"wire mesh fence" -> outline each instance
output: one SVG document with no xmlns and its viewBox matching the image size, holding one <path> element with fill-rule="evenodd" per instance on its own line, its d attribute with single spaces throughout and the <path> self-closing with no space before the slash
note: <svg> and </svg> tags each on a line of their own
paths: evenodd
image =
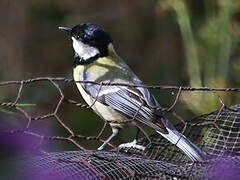
<svg viewBox="0 0 240 180">
<path fill-rule="evenodd" d="M 80 102 L 66 98 L 58 82 L 73 83 L 73 80 L 64 78 L 37 78 L 26 80 L 0 82 L 0 86 L 17 85 L 18 89 L 14 102 L 1 102 L 0 107 L 12 107 L 23 115 L 27 122 L 22 129 L 1 129 L 1 139 L 7 139 L 11 135 L 21 137 L 25 140 L 29 137 L 34 137 L 34 143 L 37 151 L 42 153 L 39 155 L 26 155 L 23 159 L 18 161 L 18 169 L 20 173 L 19 177 L 33 179 L 217 179 L 225 177 L 230 177 L 230 179 L 236 179 L 240 177 L 240 105 L 227 107 L 216 91 L 234 91 L 239 92 L 240 88 L 219 88 L 197 87 L 157 86 L 140 86 L 146 88 L 176 90 L 175 100 L 168 108 L 160 107 L 151 107 L 170 114 L 177 118 L 180 122 L 176 125 L 176 129 L 201 148 L 207 154 L 208 158 L 206 162 L 196 163 L 192 163 L 187 156 L 182 153 L 177 147 L 169 142 L 158 134 L 148 135 L 134 119 L 124 122 L 138 127 L 145 137 L 138 139 L 137 144 L 142 145 L 146 147 L 144 151 L 129 147 L 130 148 L 117 149 L 115 144 L 108 143 L 113 149 L 109 151 L 98 151 L 90 150 L 81 145 L 78 140 L 83 139 L 87 141 L 94 140 L 104 142 L 102 135 L 107 125 L 106 120 L 101 130 L 96 136 L 85 136 L 74 132 L 71 127 L 67 126 L 64 121 L 58 114 L 60 106 L 64 102 L 76 105 L 81 108 L 88 108 L 92 107 Z M 38 116 L 32 116 L 19 102 L 25 85 L 39 81 L 48 82 L 59 91 L 60 97 L 56 106 L 52 112 Z M 215 94 L 218 98 L 221 108 L 217 111 L 194 118 L 188 121 L 184 120 L 174 109 L 183 91 L 208 91 Z M 34 121 L 54 119 L 68 132 L 68 136 L 47 136 L 31 129 L 30 125 Z M 42 149 L 41 144 L 46 140 L 70 142 L 79 149 L 79 151 L 47 152 Z M 115 83 L 93 82 L 76 82 L 79 83 L 94 83 L 100 86 L 129 86 L 133 88 L 140 87 L 135 85 Z"/>
</svg>

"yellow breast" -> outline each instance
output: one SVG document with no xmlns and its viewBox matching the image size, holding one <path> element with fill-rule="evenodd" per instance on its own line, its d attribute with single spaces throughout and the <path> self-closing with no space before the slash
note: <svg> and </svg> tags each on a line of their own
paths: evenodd
<svg viewBox="0 0 240 180">
<path fill-rule="evenodd" d="M 107 121 L 110 121 L 110 123 L 113 126 L 122 128 L 123 124 L 115 123 L 111 123 L 111 122 L 115 121 L 118 122 L 127 120 L 127 118 L 122 114 L 117 111 L 116 111 L 109 106 L 107 106 L 97 101 L 93 98 L 87 93 L 86 92 L 81 85 L 81 83 L 76 83 L 77 86 L 83 98 L 89 106 L 91 106 L 94 111 L 100 116 Z M 93 73 L 91 75 L 91 80 L 94 81 L 101 77 L 104 78 L 104 75 L 108 72 L 108 68 L 102 63 L 98 61 L 97 63 L 90 65 L 92 66 L 87 66 L 79 65 L 74 68 L 73 71 L 74 80 L 77 81 L 81 80 L 82 79 L 80 76 L 81 72 L 86 71 L 89 73 Z M 98 66 L 100 67 L 95 67 L 93 66 Z M 103 81 L 105 80 L 107 79 L 103 79 Z M 93 72 L 91 71 L 96 70 Z M 108 66 L 110 65 L 108 64 L 107 64 Z"/>
</svg>

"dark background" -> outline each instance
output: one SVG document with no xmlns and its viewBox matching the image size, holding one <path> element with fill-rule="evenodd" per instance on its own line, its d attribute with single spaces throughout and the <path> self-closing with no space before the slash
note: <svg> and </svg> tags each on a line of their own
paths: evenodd
<svg viewBox="0 0 240 180">
<path fill-rule="evenodd" d="M 58 26 L 67 26 L 71 27 L 77 24 L 85 22 L 92 22 L 103 26 L 111 35 L 117 52 L 146 84 L 186 86 L 231 87 L 239 87 L 240 61 L 239 47 L 240 33 L 240 2 L 232 0 L 225 1 L 217 0 L 202 0 L 194 1 L 172 0 L 142 0 L 126 1 L 118 0 L 114 1 L 84 0 L 33 0 L 0 0 L 0 81 L 19 80 L 40 77 L 61 77 L 72 78 L 73 54 L 70 42 L 65 34 L 58 30 Z M 24 87 L 19 104 L 35 104 L 23 108 L 33 116 L 39 116 L 53 112 L 59 98 L 59 94 L 49 82 L 30 83 Z M 104 123 L 90 110 L 82 109 L 64 102 L 58 113 L 61 118 L 75 133 L 90 136 L 97 135 Z M 221 106 L 216 95 L 211 92 L 184 92 L 181 97 L 175 109 L 185 120 L 190 119 L 195 116 L 213 111 Z M 56 119 L 52 118 L 32 123 L 29 130 L 48 136 L 68 136 L 69 134 L 57 123 Z M 10 108 L 0 107 L 0 119 L 3 129 L 16 129 L 23 128 L 27 120 L 21 115 Z M 157 98 L 162 106 L 169 107 L 174 100 L 176 92 L 167 90 L 154 90 L 153 93 Z M 13 102 L 16 96 L 18 86 L 13 85 L 9 86 L 0 86 L 0 102 Z M 55 141 L 44 141 L 42 149 L 49 151 L 73 150 L 78 148 L 67 143 Z M 79 101 L 83 101 L 73 83 L 59 83 L 66 97 Z M 134 128 L 128 128 L 120 133 L 119 137 L 114 139 L 113 144 L 118 144 L 132 140 L 136 134 Z M 239 93 L 218 93 L 226 105 L 240 104 Z M 85 147 L 94 149 L 101 144 L 96 141 L 79 141 Z M 8 151 L 6 144 L 2 143 L 0 152 Z M 106 138 L 110 133 L 108 127 L 104 136 Z"/>
</svg>

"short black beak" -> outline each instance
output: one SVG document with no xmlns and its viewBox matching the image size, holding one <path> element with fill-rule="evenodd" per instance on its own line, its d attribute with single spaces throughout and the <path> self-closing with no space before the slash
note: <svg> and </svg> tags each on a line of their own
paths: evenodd
<svg viewBox="0 0 240 180">
<path fill-rule="evenodd" d="M 69 33 L 71 32 L 72 28 L 64 27 L 58 27 L 59 29 L 65 31 Z"/>
</svg>

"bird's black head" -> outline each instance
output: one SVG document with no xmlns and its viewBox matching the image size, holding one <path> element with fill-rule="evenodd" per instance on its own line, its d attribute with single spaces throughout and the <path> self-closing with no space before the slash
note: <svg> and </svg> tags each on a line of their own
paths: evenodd
<svg viewBox="0 0 240 180">
<path fill-rule="evenodd" d="M 63 27 L 59 27 L 59 29 L 67 31 L 71 37 L 75 54 L 75 60 L 79 61 L 80 65 L 82 63 L 84 64 L 89 63 L 95 60 L 99 57 L 103 57 L 108 55 L 108 47 L 111 42 L 112 44 L 112 40 L 110 36 L 103 28 L 98 25 L 91 23 L 83 23 L 78 25 L 77 25 L 72 28 Z"/>
<path fill-rule="evenodd" d="M 87 44 L 93 47 L 99 48 L 99 49 L 103 48 L 103 49 L 107 47 L 112 41 L 110 36 L 103 28 L 98 25 L 91 23 L 82 23 L 84 24 L 77 25 L 72 28 L 71 32 L 71 36 L 74 37 L 78 40 L 79 40 L 85 44 Z"/>
</svg>

